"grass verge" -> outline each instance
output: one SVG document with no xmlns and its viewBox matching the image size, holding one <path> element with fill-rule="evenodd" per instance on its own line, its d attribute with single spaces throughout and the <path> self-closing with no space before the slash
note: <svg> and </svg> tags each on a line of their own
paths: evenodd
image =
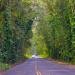
<svg viewBox="0 0 75 75">
<path fill-rule="evenodd" d="M 8 64 L 2 63 L 0 61 L 0 71 L 4 71 L 10 68 L 12 67 Z"/>
</svg>

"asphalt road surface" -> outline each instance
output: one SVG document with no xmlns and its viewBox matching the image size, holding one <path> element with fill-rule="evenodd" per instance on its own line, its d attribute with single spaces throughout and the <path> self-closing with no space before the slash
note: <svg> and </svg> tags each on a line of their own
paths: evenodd
<svg viewBox="0 0 75 75">
<path fill-rule="evenodd" d="M 65 65 L 61 65 L 61 64 L 54 63 L 51 61 L 49 61 L 45 59 L 30 59 L 25 62 L 25 63 L 18 65 L 15 67 L 9 70 L 2 75 L 75 75 L 75 69 L 73 68 L 66 67 Z"/>
</svg>

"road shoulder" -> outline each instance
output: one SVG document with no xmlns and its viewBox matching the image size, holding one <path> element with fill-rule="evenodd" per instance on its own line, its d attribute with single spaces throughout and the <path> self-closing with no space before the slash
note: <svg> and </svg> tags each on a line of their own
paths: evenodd
<svg viewBox="0 0 75 75">
<path fill-rule="evenodd" d="M 62 65 L 66 67 L 67 68 L 75 69 L 75 64 L 71 64 L 66 62 L 61 61 L 52 59 L 49 58 L 48 60 L 53 62 L 54 63 Z"/>
</svg>

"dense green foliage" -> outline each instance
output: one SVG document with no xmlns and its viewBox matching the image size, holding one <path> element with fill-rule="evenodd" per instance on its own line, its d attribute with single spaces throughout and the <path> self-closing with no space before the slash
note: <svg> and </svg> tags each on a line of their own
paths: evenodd
<svg viewBox="0 0 75 75">
<path fill-rule="evenodd" d="M 74 16 L 75 12 L 75 7 L 74 9 L 75 1 L 73 0 L 63 0 L 65 1 L 61 0 L 49 0 L 51 1 L 47 0 L 42 0 L 45 4 L 45 5 L 44 7 L 46 12 L 45 15 L 42 16 L 42 19 L 40 19 L 40 22 L 37 29 L 38 33 L 41 33 L 39 34 L 43 35 L 44 39 L 48 49 L 48 53 L 47 53 L 49 57 L 51 57 L 55 59 L 58 59 L 70 62 L 74 62 L 75 60 L 75 42 L 74 44 L 75 40 L 74 39 L 75 37 L 74 32 L 75 34 L 74 28 L 75 30 L 75 24 L 74 20 L 75 14 Z"/>
<path fill-rule="evenodd" d="M 8 1 L 10 0 L 1 0 L 0 3 L 1 7 L 0 8 L 1 9 L 0 12 L 0 30 L 1 28 L 0 32 L 1 36 L 0 34 L 0 43 L 1 41 L 0 45 L 1 43 L 0 48 L 0 61 L 6 63 L 4 62 L 9 63 L 14 63 L 21 60 L 23 58 L 26 51 L 26 47 L 27 48 L 31 45 L 30 43 L 30 39 L 32 36 L 32 31 L 31 31 L 33 20 L 32 20 L 34 17 L 33 12 L 31 8 L 31 1 L 14 0 L 12 0 Z"/>
<path fill-rule="evenodd" d="M 73 0 L 0 0 L 0 61 L 3 62 L 10 63 L 14 63 L 20 60 L 29 53 L 31 54 L 35 54 L 34 53 L 38 55 L 48 57 L 65 61 L 71 62 L 75 62 L 75 1 Z"/>
</svg>

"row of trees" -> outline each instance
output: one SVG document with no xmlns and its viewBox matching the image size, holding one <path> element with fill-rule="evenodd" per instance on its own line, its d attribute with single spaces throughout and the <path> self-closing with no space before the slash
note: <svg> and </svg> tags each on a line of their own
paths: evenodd
<svg viewBox="0 0 75 75">
<path fill-rule="evenodd" d="M 9 63 L 14 63 L 21 60 L 24 56 L 24 55 L 26 52 L 26 48 L 27 48 L 31 45 L 30 43 L 30 39 L 32 36 L 32 32 L 31 30 L 33 21 L 32 19 L 34 18 L 33 14 L 34 12 L 32 11 L 31 4 L 31 0 L 26 1 L 28 0 L 0 0 L 0 62 Z"/>
<path fill-rule="evenodd" d="M 20 0 L 0 0 L 0 61 L 3 62 L 10 63 L 14 63 L 19 60 L 22 59 L 25 54 L 27 49 L 35 46 L 37 51 L 36 52 L 41 55 L 42 53 L 47 55 L 52 58 L 57 59 L 68 61 L 75 61 L 75 27 L 75 1 L 73 0 L 39 0 Z M 32 28 L 34 29 L 33 34 L 32 33 Z M 33 35 L 32 41 L 29 39 L 31 39 L 32 35 Z M 37 45 L 34 45 L 34 41 L 35 43 Z M 32 42 L 32 46 L 31 46 L 31 42 Z M 33 26 L 31 25 L 34 24 Z"/>
<path fill-rule="evenodd" d="M 37 26 L 37 28 L 38 34 L 42 35 L 44 38 L 46 45 L 48 49 L 48 53 L 47 53 L 49 57 L 53 57 L 51 58 L 58 59 L 67 61 L 71 62 L 70 61 L 74 62 L 75 60 L 75 21 L 74 23 L 75 15 L 75 1 L 73 0 L 63 0 L 65 1 L 61 0 L 40 0 L 43 2 L 43 6 L 42 10 L 44 12 L 40 14 L 44 14 L 40 17 L 40 21 L 38 22 L 40 22 Z"/>
</svg>

